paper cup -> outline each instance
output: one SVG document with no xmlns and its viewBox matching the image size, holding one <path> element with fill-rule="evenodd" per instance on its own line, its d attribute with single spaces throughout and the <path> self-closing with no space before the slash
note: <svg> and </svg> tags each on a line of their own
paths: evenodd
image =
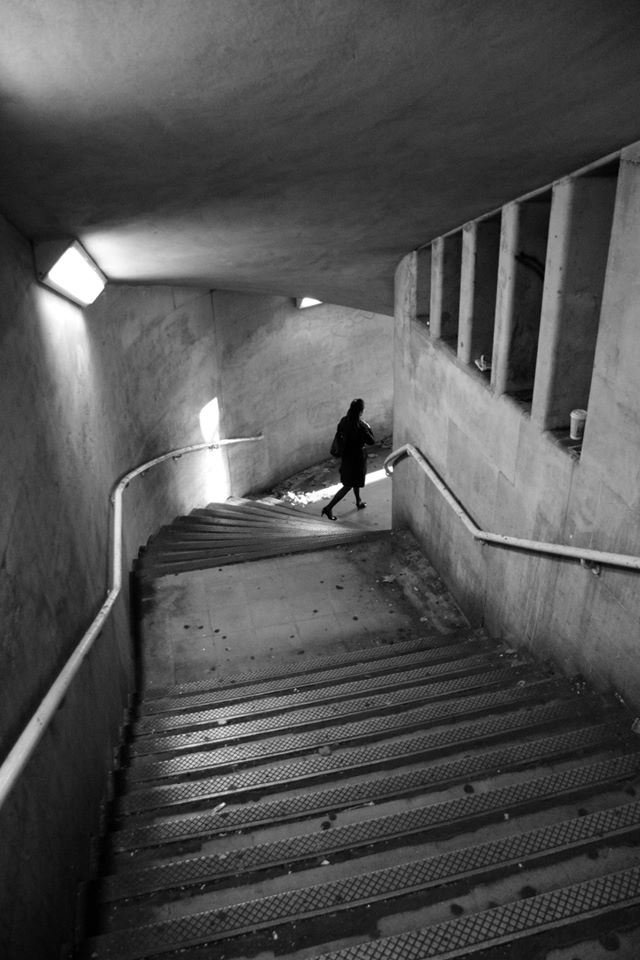
<svg viewBox="0 0 640 960">
<path fill-rule="evenodd" d="M 583 437 L 587 411 L 583 409 L 573 409 L 570 414 L 570 438 L 574 440 L 581 440 Z"/>
</svg>

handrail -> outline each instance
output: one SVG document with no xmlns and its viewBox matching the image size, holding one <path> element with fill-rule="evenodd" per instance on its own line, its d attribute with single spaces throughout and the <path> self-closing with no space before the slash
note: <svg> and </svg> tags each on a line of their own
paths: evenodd
<svg viewBox="0 0 640 960">
<path fill-rule="evenodd" d="M 111 578 L 106 598 L 96 616 L 58 675 L 0 767 L 0 809 L 6 799 L 69 688 L 70 684 L 101 630 L 120 592 L 122 580 L 122 503 L 124 490 L 132 480 L 152 467 L 170 459 L 176 460 L 185 454 L 207 449 L 214 450 L 226 445 L 256 441 L 264 438 L 261 434 L 257 436 L 218 440 L 211 443 L 202 443 L 178 448 L 146 462 L 124 475 L 116 484 L 110 496 L 112 506 L 111 523 Z"/>
<path fill-rule="evenodd" d="M 633 556 L 540 541 L 530 540 L 492 533 L 480 529 L 424 456 L 413 444 L 407 443 L 396 449 L 384 459 L 384 469 L 388 476 L 392 475 L 395 463 L 406 456 L 413 458 L 419 465 L 474 538 L 481 541 L 504 547 L 576 559 L 591 567 L 602 565 L 615 566 L 640 571 L 640 557 Z"/>
</svg>

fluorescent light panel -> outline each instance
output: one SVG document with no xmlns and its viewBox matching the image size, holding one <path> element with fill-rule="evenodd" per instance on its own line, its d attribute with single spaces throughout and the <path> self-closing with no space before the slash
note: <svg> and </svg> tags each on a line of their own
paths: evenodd
<svg viewBox="0 0 640 960">
<path fill-rule="evenodd" d="M 297 301 L 297 305 L 299 309 L 302 309 L 316 305 L 322 304 L 322 301 L 308 297 L 303 297 Z"/>
<path fill-rule="evenodd" d="M 94 302 L 106 285 L 106 278 L 77 241 L 73 241 L 48 270 L 39 277 L 42 283 L 82 306 L 87 306 Z"/>
</svg>

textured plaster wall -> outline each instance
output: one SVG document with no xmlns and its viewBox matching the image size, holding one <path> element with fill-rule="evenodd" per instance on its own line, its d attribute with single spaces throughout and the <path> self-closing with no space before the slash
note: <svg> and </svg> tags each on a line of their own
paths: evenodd
<svg viewBox="0 0 640 960">
<path fill-rule="evenodd" d="M 365 416 L 379 438 L 391 432 L 392 412 L 393 318 L 386 316 L 326 304 L 298 311 L 292 299 L 220 292 L 213 295 L 216 335 L 219 351 L 222 406 L 220 418 L 227 436 L 264 432 L 264 442 L 252 450 L 236 448 L 230 465 L 231 485 L 235 494 L 264 489 L 279 478 L 327 456 L 335 426 L 353 398 L 362 396 L 366 402 Z"/>
<path fill-rule="evenodd" d="M 5 222 L 0 220 L 0 503 L 0 678 L 0 753 L 3 757 L 98 610 L 106 593 L 108 549 L 108 495 L 116 479 L 133 465 L 174 445 L 200 441 L 199 410 L 218 390 L 209 292 L 110 287 L 94 307 L 84 312 L 34 284 L 30 245 Z M 57 957 L 61 939 L 69 936 L 78 879 L 88 874 L 91 836 L 98 833 L 101 801 L 105 796 L 118 732 L 132 684 L 132 653 L 129 633 L 127 568 L 136 549 L 158 525 L 188 504 L 206 499 L 209 477 L 203 466 L 207 455 L 196 454 L 189 469 L 181 460 L 133 482 L 125 498 L 125 586 L 117 607 L 0 815 L 0 954 L 4 959 Z"/>
<path fill-rule="evenodd" d="M 636 165 L 629 161 L 622 164 L 589 411 L 581 460 L 577 461 L 550 439 L 512 399 L 495 396 L 474 368 L 462 365 L 415 320 L 415 253 L 402 260 L 396 273 L 396 317 L 394 446 L 410 441 L 423 451 L 481 528 L 500 533 L 640 555 L 640 394 L 637 389 L 640 354 L 635 252 L 640 244 L 640 189 Z M 638 574 L 607 567 L 598 578 L 574 561 L 566 562 L 480 545 L 473 540 L 412 460 L 399 463 L 394 474 L 394 523 L 408 523 L 468 614 L 515 645 L 526 645 L 542 658 L 549 657 L 570 674 L 581 673 L 600 688 L 613 688 L 640 709 L 640 596 Z"/>
</svg>

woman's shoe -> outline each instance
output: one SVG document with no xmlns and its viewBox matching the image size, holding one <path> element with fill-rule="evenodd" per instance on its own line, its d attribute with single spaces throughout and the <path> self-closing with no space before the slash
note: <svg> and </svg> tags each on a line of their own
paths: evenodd
<svg viewBox="0 0 640 960">
<path fill-rule="evenodd" d="M 328 507 L 326 507 L 322 509 L 321 513 L 322 515 L 328 517 L 326 518 L 333 521 L 337 520 L 336 516 L 332 513 Z"/>
<path fill-rule="evenodd" d="M 362 501 L 361 501 L 357 503 L 357 509 L 360 510 L 365 508 L 366 507 L 366 503 Z"/>
</svg>

